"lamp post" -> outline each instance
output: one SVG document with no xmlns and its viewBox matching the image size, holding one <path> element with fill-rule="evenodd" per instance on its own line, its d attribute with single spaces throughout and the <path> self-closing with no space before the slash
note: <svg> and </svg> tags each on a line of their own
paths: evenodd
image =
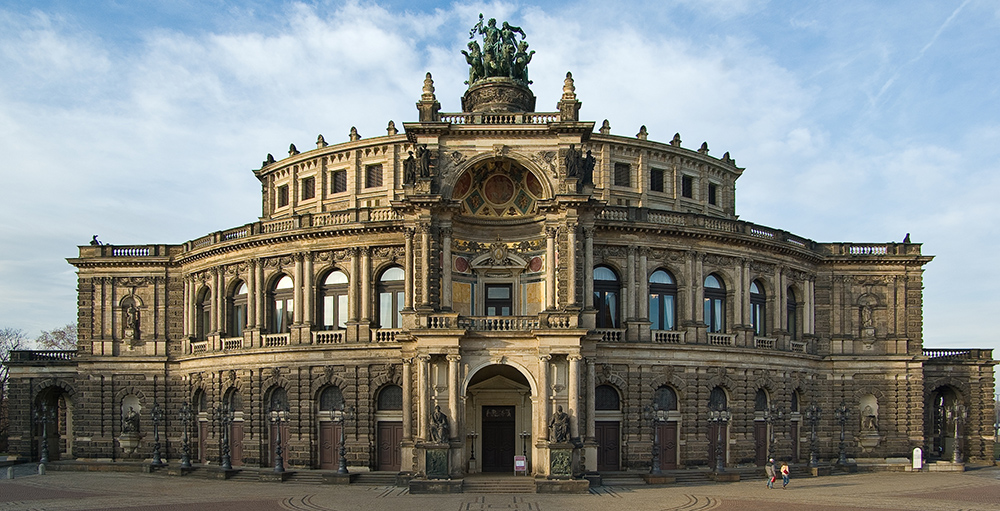
<svg viewBox="0 0 1000 511">
<path fill-rule="evenodd" d="M 810 450 L 810 458 L 809 465 L 812 467 L 818 467 L 817 440 L 817 425 L 821 418 L 822 409 L 813 402 L 806 410 L 806 421 L 811 425 Z"/>
<path fill-rule="evenodd" d="M 522 440 L 522 454 L 526 459 L 526 442 L 530 435 L 531 434 L 526 431 L 521 431 L 520 436 Z M 473 458 L 471 459 L 474 459 L 474 455 Z"/>
<path fill-rule="evenodd" d="M 270 412 L 270 419 L 275 431 L 275 441 L 274 472 L 281 473 L 285 471 L 282 455 L 282 439 L 281 437 L 282 423 L 287 421 L 288 410 L 282 409 L 272 409 Z"/>
<path fill-rule="evenodd" d="M 842 465 L 847 464 L 846 453 L 845 432 L 846 424 L 849 420 L 850 412 L 844 401 L 842 400 L 839 407 L 835 411 L 835 418 L 839 423 L 841 427 L 839 449 L 839 455 L 837 464 Z"/>
<path fill-rule="evenodd" d="M 962 463 L 961 440 L 961 423 L 967 418 L 967 409 L 957 401 L 949 412 L 949 414 L 953 416 L 954 429 L 953 463 Z"/>
<path fill-rule="evenodd" d="M 41 423 L 42 427 L 40 451 L 40 463 L 45 464 L 49 463 L 48 429 L 48 424 L 52 419 L 52 411 L 46 402 L 40 402 L 40 407 L 35 409 L 34 416 L 36 423 Z"/>
<path fill-rule="evenodd" d="M 346 422 L 355 419 L 355 408 L 352 406 L 342 406 L 341 410 L 334 411 L 335 419 L 339 420 L 341 433 L 340 437 L 338 474 L 349 474 L 347 466 L 345 441 L 346 443 Z"/>
<path fill-rule="evenodd" d="M 785 413 L 783 407 L 771 404 L 768 408 L 765 409 L 763 414 L 765 422 L 767 423 L 769 432 L 768 453 L 768 458 L 773 458 L 776 450 L 776 442 L 775 423 L 783 419 Z"/>
<path fill-rule="evenodd" d="M 154 441 L 151 466 L 156 467 L 160 467 L 166 465 L 161 459 L 159 434 L 158 429 L 160 423 L 164 417 L 164 412 L 162 408 L 155 399 L 151 411 L 151 417 L 153 425 Z"/>
<path fill-rule="evenodd" d="M 471 449 L 470 461 L 475 461 L 475 446 L 476 438 L 478 437 L 478 433 L 473 430 L 468 433 L 467 437 L 471 439 L 470 447 Z"/>
<path fill-rule="evenodd" d="M 178 416 L 183 428 L 182 457 L 180 464 L 181 468 L 191 468 L 190 454 L 189 433 L 190 424 L 193 418 L 193 412 L 189 404 L 186 400 L 182 405 Z"/>
<path fill-rule="evenodd" d="M 221 429 L 220 442 L 221 442 L 220 449 L 220 465 L 223 470 L 231 470 L 232 468 L 230 453 L 229 436 L 229 432 L 233 418 L 233 411 L 227 405 L 221 404 L 214 410 Z"/>
<path fill-rule="evenodd" d="M 654 402 L 652 406 L 646 406 L 644 410 L 645 418 L 650 421 L 651 427 L 653 431 L 652 455 L 651 462 L 650 474 L 657 476 L 662 475 L 660 452 L 659 425 L 666 420 L 666 411 L 659 408 L 659 404 Z"/>
<path fill-rule="evenodd" d="M 717 435 L 715 448 L 716 460 L 715 473 L 725 472 L 723 458 L 723 448 L 722 444 L 723 440 L 723 430 L 731 417 L 731 413 L 723 408 L 710 410 L 708 419 L 710 423 L 716 426 Z"/>
</svg>

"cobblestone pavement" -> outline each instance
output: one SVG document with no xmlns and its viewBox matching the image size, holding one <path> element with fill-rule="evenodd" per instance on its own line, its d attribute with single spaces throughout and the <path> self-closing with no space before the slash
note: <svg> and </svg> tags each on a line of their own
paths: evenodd
<svg viewBox="0 0 1000 511">
<path fill-rule="evenodd" d="M 622 509 L 630 511 L 780 509 L 784 511 L 824 511 L 860 509 L 950 511 L 1000 510 L 1000 469 L 989 468 L 965 473 L 889 473 L 845 475 L 793 480 L 787 489 L 768 490 L 762 480 L 692 486 L 640 487 L 600 487 L 586 495 L 488 495 L 466 494 L 436 495 L 409 495 L 404 488 L 355 485 L 347 486 L 216 481 L 193 477 L 178 478 L 157 474 L 135 474 L 80 472 L 54 472 L 0 481 L 0 509 L 14 511 L 81 510 L 202 511 L 225 509 L 260 511 L 390 510 L 395 511 L 482 511 L 498 509 L 532 511 L 571 509 L 575 511 L 606 511 Z"/>
</svg>

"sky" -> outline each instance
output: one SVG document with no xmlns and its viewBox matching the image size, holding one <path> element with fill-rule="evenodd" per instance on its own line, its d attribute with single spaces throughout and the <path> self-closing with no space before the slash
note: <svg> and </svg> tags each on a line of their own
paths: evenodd
<svg viewBox="0 0 1000 511">
<path fill-rule="evenodd" d="M 345 141 L 352 126 L 364 137 L 383 135 L 388 121 L 413 122 L 425 72 L 432 72 L 443 112 L 458 112 L 468 69 L 461 52 L 480 13 L 523 27 L 535 55 L 529 67 L 539 111 L 554 111 L 566 71 L 573 72 L 583 120 L 609 121 L 614 134 L 632 136 L 645 124 L 651 139 L 666 142 L 678 131 L 689 149 L 707 142 L 714 156 L 729 151 L 745 171 L 737 184 L 737 212 L 743 220 L 782 229 L 821 242 L 900 242 L 907 233 L 935 259 L 924 268 L 924 347 L 1000 348 L 1000 336 L 985 319 L 1000 311 L 1000 202 L 996 195 L 1000 187 L 1000 2 L 983 0 L 828 1 L 700 0 L 446 3 L 419 1 L 348 2 L 73 0 L 5 0 L 0 6 L 0 181 L 5 189 L 0 209 L 0 327 L 21 328 L 31 336 L 75 321 L 75 269 L 65 261 L 94 235 L 112 244 L 178 243 L 259 219 L 261 186 L 251 173 L 270 152 L 281 158 L 291 142 L 307 150 L 321 133 L 330 144 Z"/>
</svg>

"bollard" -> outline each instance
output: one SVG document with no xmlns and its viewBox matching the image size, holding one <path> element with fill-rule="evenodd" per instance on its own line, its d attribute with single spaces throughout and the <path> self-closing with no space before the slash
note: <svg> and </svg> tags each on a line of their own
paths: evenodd
<svg viewBox="0 0 1000 511">
<path fill-rule="evenodd" d="M 40 463 L 38 466 L 38 475 L 45 475 L 46 473 L 45 463 Z"/>
<path fill-rule="evenodd" d="M 15 477 L 14 468 L 15 467 L 11 466 L 7 468 L 7 479 L 14 479 Z"/>
</svg>

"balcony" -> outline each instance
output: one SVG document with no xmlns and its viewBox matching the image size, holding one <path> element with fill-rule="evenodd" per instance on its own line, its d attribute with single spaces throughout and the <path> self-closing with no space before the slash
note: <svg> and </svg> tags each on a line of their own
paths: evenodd
<svg viewBox="0 0 1000 511">
<path fill-rule="evenodd" d="M 327 331 L 312 331 L 312 344 L 316 345 L 337 344 L 343 344 L 346 340 L 346 330 L 331 330 Z"/>
<path fill-rule="evenodd" d="M 931 361 L 939 362 L 960 361 L 992 361 L 992 349 L 923 349 L 921 353 Z"/>
<path fill-rule="evenodd" d="M 371 329 L 372 342 L 379 343 L 396 342 L 396 336 L 404 331 L 401 329 Z"/>
<path fill-rule="evenodd" d="M 708 333 L 708 344 L 714 346 L 731 347 L 735 345 L 736 334 L 712 333 Z"/>
<path fill-rule="evenodd" d="M 12 350 L 9 354 L 9 363 L 13 365 L 22 364 L 38 365 L 40 363 L 47 365 L 59 365 L 74 364 L 77 354 L 77 350 Z"/>
<path fill-rule="evenodd" d="M 281 333 L 279 334 L 268 334 L 263 336 L 262 343 L 264 347 L 280 347 L 289 345 L 290 341 L 290 333 Z"/>
<path fill-rule="evenodd" d="M 527 331 L 538 329 L 541 323 L 537 316 L 469 316 L 459 318 L 458 323 L 460 327 L 473 331 L 486 332 L 502 331 L 506 332 L 515 331 Z"/>
<path fill-rule="evenodd" d="M 765 349 L 772 350 L 777 347 L 777 338 L 762 337 L 754 336 L 754 347 L 758 349 Z"/>
<path fill-rule="evenodd" d="M 223 338 L 221 341 L 223 350 L 236 350 L 244 348 L 244 341 L 243 337 L 236 337 L 232 338 Z"/>
<path fill-rule="evenodd" d="M 683 331 L 667 330 L 651 330 L 651 339 L 653 343 L 666 344 L 684 344 L 685 332 Z"/>
<path fill-rule="evenodd" d="M 602 339 L 601 340 L 605 342 L 613 342 L 618 343 L 625 342 L 625 329 L 595 329 L 595 332 L 601 335 Z"/>
</svg>

